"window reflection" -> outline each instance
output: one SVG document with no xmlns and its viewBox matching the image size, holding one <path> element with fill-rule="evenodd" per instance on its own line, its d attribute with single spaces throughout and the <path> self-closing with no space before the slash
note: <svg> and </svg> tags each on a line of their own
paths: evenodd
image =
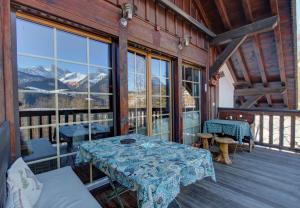
<svg viewBox="0 0 300 208">
<path fill-rule="evenodd" d="M 18 53 L 27 53 L 29 54 L 42 56 L 49 57 L 54 57 L 54 32 L 53 28 L 52 28 L 34 23 L 20 19 L 17 19 L 16 23 L 17 31 L 17 43 Z"/>
<path fill-rule="evenodd" d="M 27 56 L 18 55 L 18 84 L 19 89 L 36 91 L 39 92 L 46 91 L 50 91 L 55 89 L 55 75 L 54 62 L 55 61 Z"/>
<path fill-rule="evenodd" d="M 74 161 L 76 152 L 80 143 L 87 140 L 105 138 L 114 134 L 113 95 L 111 60 L 111 48 L 110 44 L 99 41 L 50 27 L 44 26 L 24 20 L 17 19 L 17 50 L 19 106 L 21 141 L 21 152 L 25 161 L 32 163 L 30 167 L 37 173 L 69 165 L 75 165 Z"/>
<path fill-rule="evenodd" d="M 58 30 L 57 33 L 57 55 L 59 59 L 77 62 L 83 63 L 87 63 L 87 42 L 85 37 L 83 37 L 70 33 Z"/>
<path fill-rule="evenodd" d="M 196 139 L 196 133 L 200 132 L 200 123 L 201 119 L 200 108 L 200 90 L 201 86 L 200 79 L 200 73 L 199 69 L 187 66 L 183 66 L 182 70 L 183 72 L 182 90 L 183 100 L 183 138 L 185 144 L 192 144 Z"/>
</svg>

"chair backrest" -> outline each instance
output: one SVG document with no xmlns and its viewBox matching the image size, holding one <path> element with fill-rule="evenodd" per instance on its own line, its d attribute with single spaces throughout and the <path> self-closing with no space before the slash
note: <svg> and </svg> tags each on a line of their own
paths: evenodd
<svg viewBox="0 0 300 208">
<path fill-rule="evenodd" d="M 4 208 L 5 206 L 7 195 L 7 183 L 6 185 L 7 177 L 7 171 L 10 164 L 10 145 L 9 130 L 9 126 L 7 122 L 3 122 L 1 126 L 0 127 L 0 208 Z"/>
</svg>

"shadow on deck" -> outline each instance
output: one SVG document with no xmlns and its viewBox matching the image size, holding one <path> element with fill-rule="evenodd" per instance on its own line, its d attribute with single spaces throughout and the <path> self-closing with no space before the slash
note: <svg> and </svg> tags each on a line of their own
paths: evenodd
<svg viewBox="0 0 300 208">
<path fill-rule="evenodd" d="M 256 147 L 252 153 L 242 152 L 237 152 L 233 161 L 233 165 L 229 166 L 215 163 L 217 182 L 216 184 L 209 179 L 205 179 L 182 189 L 177 198 L 183 208 L 245 208 L 285 208 L 299 207 L 300 201 L 300 155 L 283 152 Z M 106 193 L 110 190 L 109 186 L 104 189 L 93 191 L 93 194 L 103 207 L 117 207 L 117 203 L 114 201 L 107 202 L 106 197 Z M 128 192 L 122 195 L 125 206 L 129 208 L 137 207 L 136 202 L 136 197 L 134 192 Z M 170 204 L 170 208 L 177 207 Z"/>
</svg>

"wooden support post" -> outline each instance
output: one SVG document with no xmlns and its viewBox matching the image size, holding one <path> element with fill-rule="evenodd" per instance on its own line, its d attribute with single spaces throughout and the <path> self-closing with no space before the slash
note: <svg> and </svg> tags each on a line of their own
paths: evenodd
<svg viewBox="0 0 300 208">
<path fill-rule="evenodd" d="M 123 135 L 128 133 L 129 128 L 128 117 L 128 66 L 127 68 L 128 62 L 127 58 L 128 48 L 128 38 L 127 29 L 120 26 L 120 30 L 117 57 L 118 62 L 117 67 L 117 81 L 116 85 L 117 103 L 117 132 L 119 135 Z"/>
<path fill-rule="evenodd" d="M 245 36 L 238 38 L 232 41 L 224 50 L 218 57 L 217 59 L 211 68 L 210 67 L 209 74 L 210 79 L 214 74 L 218 73 L 218 71 L 223 65 L 231 56 L 237 49 L 245 40 L 247 38 L 246 34 Z"/>
<path fill-rule="evenodd" d="M 182 58 L 178 57 L 174 62 L 173 76 L 174 80 L 173 85 L 173 100 L 174 104 L 173 123 L 173 129 L 174 141 L 176 142 L 183 143 L 183 120 L 182 115 L 183 117 L 182 110 L 182 69 Z"/>
<path fill-rule="evenodd" d="M 1 21 L 2 27 L 2 40 L 3 60 L 5 95 L 5 105 L 6 119 L 9 123 L 10 131 L 11 155 L 13 160 L 20 156 L 20 141 L 19 122 L 18 99 L 17 82 L 17 78 L 16 47 L 16 16 L 14 11 L 11 12 L 10 1 L 0 0 L 1 5 L 0 9 L 1 9 L 0 13 L 2 22 Z"/>
</svg>

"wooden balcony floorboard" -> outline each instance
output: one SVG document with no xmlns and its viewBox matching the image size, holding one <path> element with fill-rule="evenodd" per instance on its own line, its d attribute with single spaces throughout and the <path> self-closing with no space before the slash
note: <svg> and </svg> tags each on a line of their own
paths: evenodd
<svg viewBox="0 0 300 208">
<path fill-rule="evenodd" d="M 205 179 L 189 186 L 183 188 L 177 198 L 183 208 L 237 208 L 284 208 L 299 207 L 300 201 L 300 155 L 283 152 L 256 147 L 252 153 L 244 152 L 237 152 L 233 160 L 233 165 L 229 166 L 215 163 L 217 182 L 216 184 L 209 179 Z M 113 200 L 109 202 L 106 199 L 106 193 L 111 189 L 107 187 L 92 192 L 103 207 L 117 207 L 117 202 Z M 128 192 L 122 195 L 125 207 L 132 208 L 137 207 L 135 193 L 133 192 Z M 171 203 L 170 208 L 177 207 Z"/>
</svg>

